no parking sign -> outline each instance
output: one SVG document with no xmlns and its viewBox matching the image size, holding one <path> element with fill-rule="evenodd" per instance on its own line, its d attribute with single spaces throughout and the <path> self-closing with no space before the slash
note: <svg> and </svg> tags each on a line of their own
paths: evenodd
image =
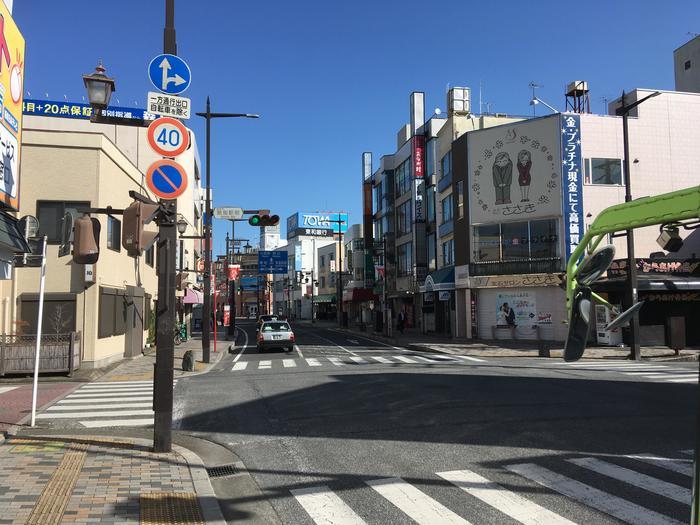
<svg viewBox="0 0 700 525">
<path fill-rule="evenodd" d="M 146 176 L 147 187 L 157 196 L 163 199 L 175 199 L 181 195 L 187 187 L 188 182 L 187 175 L 183 167 L 174 161 L 167 159 L 163 159 L 153 163 L 147 171 Z"/>
<path fill-rule="evenodd" d="M 170 117 L 161 117 L 152 122 L 149 126 L 147 135 L 149 144 L 154 151 L 160 155 L 166 157 L 174 157 L 179 155 L 185 151 L 189 146 L 190 141 L 188 132 L 185 126 L 179 121 Z"/>
</svg>

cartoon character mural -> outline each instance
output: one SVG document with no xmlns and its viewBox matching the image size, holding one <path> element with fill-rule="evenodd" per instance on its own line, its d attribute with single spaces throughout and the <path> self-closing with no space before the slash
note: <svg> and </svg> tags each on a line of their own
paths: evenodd
<svg viewBox="0 0 700 525">
<path fill-rule="evenodd" d="M 529 195 L 531 180 L 531 175 L 530 171 L 532 166 L 531 153 L 527 150 L 523 149 L 518 154 L 517 167 L 519 175 L 518 178 L 521 194 L 521 202 L 529 202 Z"/>
<path fill-rule="evenodd" d="M 493 177 L 493 181 L 495 189 L 495 205 L 511 204 L 510 192 L 512 181 L 512 170 L 513 164 L 507 152 L 501 152 L 496 155 L 492 169 Z"/>
</svg>

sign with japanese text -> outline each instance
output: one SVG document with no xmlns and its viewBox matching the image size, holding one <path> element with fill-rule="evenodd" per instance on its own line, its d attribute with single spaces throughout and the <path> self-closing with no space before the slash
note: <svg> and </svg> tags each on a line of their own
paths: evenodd
<svg viewBox="0 0 700 525">
<path fill-rule="evenodd" d="M 0 165 L 2 172 L 2 180 L 0 186 L 0 200 L 5 206 L 17 211 L 19 207 L 19 161 L 21 142 L 25 40 L 15 23 L 9 10 L 3 1 L 0 5 L 0 15 L 2 23 L 0 25 L 0 117 L 1 121 L 0 130 L 0 150 L 2 154 Z"/>
<path fill-rule="evenodd" d="M 412 148 L 413 170 L 414 178 L 423 178 L 425 174 L 425 161 L 424 157 L 425 151 L 425 137 L 422 135 L 415 135 L 412 140 Z"/>
<path fill-rule="evenodd" d="M 513 222 L 542 217 L 558 216 L 561 212 L 562 158 L 560 154 L 561 139 L 559 114 L 490 128 L 469 133 L 467 142 L 468 156 L 469 192 L 471 223 L 476 224 Z"/>
<path fill-rule="evenodd" d="M 228 266 L 227 271 L 227 276 L 228 280 L 236 280 L 239 278 L 241 270 L 241 265 L 239 264 L 232 264 Z"/>
<path fill-rule="evenodd" d="M 286 274 L 288 271 L 288 255 L 287 251 L 258 251 L 258 274 Z"/>
<path fill-rule="evenodd" d="M 414 219 L 415 223 L 424 223 L 426 218 L 425 216 L 424 197 L 423 199 L 424 192 L 424 188 L 425 182 L 421 179 L 414 179 Z"/>
<path fill-rule="evenodd" d="M 637 258 L 635 261 L 638 273 L 651 274 L 671 274 L 679 276 L 700 276 L 700 260 L 696 259 L 664 258 Z M 612 262 L 607 272 L 608 277 L 618 277 L 627 275 L 627 259 L 620 259 Z"/>
<path fill-rule="evenodd" d="M 496 326 L 530 326 L 536 324 L 538 320 L 535 296 L 535 292 L 515 292 L 513 293 L 501 293 L 497 294 L 496 309 Z"/>
<path fill-rule="evenodd" d="M 304 229 L 329 230 L 331 235 L 339 232 L 346 233 L 348 226 L 348 214 L 335 212 L 298 212 L 287 218 L 287 239 L 291 238 L 296 235 L 304 235 L 298 232 L 299 229 Z M 322 235 L 320 234 L 309 234 L 312 235 Z"/>
<path fill-rule="evenodd" d="M 149 112 L 154 114 L 182 119 L 190 119 L 191 100 L 189 98 L 174 96 L 153 92 L 148 92 L 148 102 L 147 107 Z"/>
<path fill-rule="evenodd" d="M 91 106 L 87 103 L 63 102 L 47 100 L 29 99 L 24 101 L 22 114 L 26 115 L 64 118 L 81 119 L 89 120 L 92 116 L 93 111 Z M 155 120 L 157 115 L 140 108 L 133 108 L 114 106 L 110 106 L 102 112 L 102 116 L 113 118 L 122 118 L 126 120 Z"/>
<path fill-rule="evenodd" d="M 582 188 L 583 184 L 581 148 L 581 137 L 580 114 L 561 114 L 562 185 L 563 199 L 563 217 L 565 237 L 565 253 L 567 262 L 578 245 L 584 233 L 583 196 Z"/>
</svg>

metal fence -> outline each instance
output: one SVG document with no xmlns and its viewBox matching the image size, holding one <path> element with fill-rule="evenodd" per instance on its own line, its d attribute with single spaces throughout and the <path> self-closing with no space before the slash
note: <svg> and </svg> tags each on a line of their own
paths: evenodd
<svg viewBox="0 0 700 525">
<path fill-rule="evenodd" d="M 494 261 L 474 262 L 470 263 L 470 275 L 475 276 L 504 275 L 546 273 L 555 273 L 563 271 L 562 262 L 562 258 L 544 258 L 540 259 L 526 259 L 506 261 Z"/>
<path fill-rule="evenodd" d="M 39 372 L 65 373 L 69 376 L 76 370 L 80 368 L 81 356 L 81 332 L 72 332 L 67 334 L 42 335 L 42 340 L 39 364 Z M 0 339 L 0 377 L 9 374 L 29 374 L 34 372 L 36 344 L 36 335 L 11 335 L 1 334 Z"/>
</svg>

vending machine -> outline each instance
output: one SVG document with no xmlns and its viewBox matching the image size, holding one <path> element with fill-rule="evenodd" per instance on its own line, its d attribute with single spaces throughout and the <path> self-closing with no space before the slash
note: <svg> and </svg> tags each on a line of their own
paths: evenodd
<svg viewBox="0 0 700 525">
<path fill-rule="evenodd" d="M 622 333 L 620 327 L 611 331 L 607 331 L 604 329 L 606 325 L 614 319 L 616 315 L 603 305 L 597 304 L 595 306 L 596 333 L 597 343 L 600 345 L 613 346 L 619 346 L 622 342 Z"/>
</svg>

